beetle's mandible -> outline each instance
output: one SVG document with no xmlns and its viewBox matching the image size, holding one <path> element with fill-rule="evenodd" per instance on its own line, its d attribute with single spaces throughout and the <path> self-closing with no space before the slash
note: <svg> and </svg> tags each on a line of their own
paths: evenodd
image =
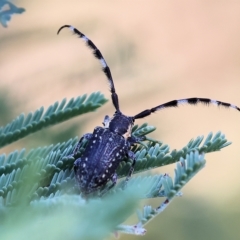
<svg viewBox="0 0 240 240">
<path fill-rule="evenodd" d="M 112 102 L 116 110 L 113 117 L 105 116 L 103 123 L 104 127 L 96 127 L 92 133 L 88 133 L 82 136 L 75 149 L 73 155 L 78 152 L 82 142 L 85 139 L 89 140 L 83 154 L 74 162 L 74 171 L 76 180 L 81 192 L 85 196 L 102 188 L 111 180 L 112 184 L 107 188 L 110 189 L 117 183 L 117 176 L 116 171 L 121 161 L 126 157 L 130 158 L 133 161 L 126 178 L 126 183 L 133 172 L 136 161 L 135 154 L 130 150 L 133 145 L 145 140 L 145 137 L 135 137 L 131 134 L 135 119 L 143 118 L 154 112 L 170 107 L 176 107 L 181 104 L 189 104 L 194 105 L 198 103 L 208 104 L 212 104 L 229 108 L 233 108 L 240 111 L 240 108 L 234 105 L 220 101 L 204 98 L 188 98 L 171 101 L 143 111 L 133 116 L 125 116 L 120 110 L 118 96 L 115 90 L 114 84 L 110 69 L 98 48 L 97 48 L 93 42 L 77 29 L 69 25 L 64 25 L 58 30 L 58 34 L 63 28 L 68 28 L 75 34 L 84 40 L 87 46 L 92 49 L 95 57 L 100 61 L 103 70 L 108 80 L 110 87 Z"/>
</svg>

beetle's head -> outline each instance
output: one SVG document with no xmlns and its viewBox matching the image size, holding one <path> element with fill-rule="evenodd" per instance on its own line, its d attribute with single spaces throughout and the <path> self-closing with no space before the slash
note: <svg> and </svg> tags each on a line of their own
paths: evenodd
<svg viewBox="0 0 240 240">
<path fill-rule="evenodd" d="M 123 137 L 127 138 L 131 136 L 132 128 L 134 124 L 134 119 L 133 117 L 129 117 L 124 115 L 120 112 L 115 112 L 115 113 L 111 119 L 109 116 L 105 116 L 103 124 L 105 128 L 109 128 L 111 132 L 113 132 L 123 136 Z"/>
</svg>

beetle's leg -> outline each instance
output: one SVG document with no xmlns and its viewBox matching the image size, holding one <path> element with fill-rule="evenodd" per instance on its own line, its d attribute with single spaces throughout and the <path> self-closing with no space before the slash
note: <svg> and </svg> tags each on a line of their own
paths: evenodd
<svg viewBox="0 0 240 240">
<path fill-rule="evenodd" d="M 149 145 L 148 147 L 143 141 L 147 141 L 153 143 L 161 143 L 162 145 L 162 142 L 145 136 L 139 136 L 135 137 L 131 136 L 128 140 L 130 142 L 131 146 L 132 146 L 137 143 L 138 144 L 142 145 L 144 148 L 148 149 Z"/>
<path fill-rule="evenodd" d="M 146 136 L 140 136 L 136 137 L 132 136 L 128 138 L 128 141 L 130 144 L 132 146 L 137 143 L 141 145 L 145 148 L 147 148 L 147 145 L 142 142 L 146 140 L 147 140 Z"/>
<path fill-rule="evenodd" d="M 116 185 L 117 181 L 118 178 L 117 173 L 114 173 L 111 179 L 112 183 L 107 189 L 107 191 L 108 191 Z"/>
<path fill-rule="evenodd" d="M 136 136 L 132 136 L 128 138 L 128 140 L 130 143 L 132 145 L 136 143 L 141 143 L 141 142 L 146 140 L 146 136 L 140 136 L 134 137 Z"/>
<path fill-rule="evenodd" d="M 132 164 L 129 170 L 128 175 L 127 175 L 125 180 L 124 187 L 124 189 L 131 176 L 134 170 L 134 167 L 136 162 L 136 158 L 134 152 L 130 151 L 128 151 L 128 157 L 133 160 Z"/>
<path fill-rule="evenodd" d="M 118 178 L 117 173 L 114 173 L 111 179 L 112 183 L 109 187 L 108 189 L 110 189 L 116 185 L 117 181 Z"/>
<path fill-rule="evenodd" d="M 74 172 L 75 173 L 75 177 L 78 183 L 80 182 L 80 175 L 78 173 L 78 169 L 80 166 L 81 162 L 81 158 L 79 158 L 74 162 L 73 166 Z"/>
<path fill-rule="evenodd" d="M 109 122 L 110 124 L 111 118 L 107 115 L 106 115 L 102 124 L 104 125 L 104 128 L 108 128 L 109 126 Z"/>
<path fill-rule="evenodd" d="M 73 156 L 77 154 L 80 149 L 81 144 L 84 139 L 89 140 L 92 138 L 92 134 L 90 133 L 86 133 L 88 134 L 84 134 L 80 139 L 75 148 L 73 152 Z"/>
</svg>

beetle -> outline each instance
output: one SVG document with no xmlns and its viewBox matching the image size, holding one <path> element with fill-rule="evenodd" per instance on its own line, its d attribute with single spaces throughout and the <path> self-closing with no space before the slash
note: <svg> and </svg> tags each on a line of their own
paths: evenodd
<svg viewBox="0 0 240 240">
<path fill-rule="evenodd" d="M 216 100 L 205 98 L 188 98 L 170 101 L 152 108 L 143 111 L 133 116 L 125 116 L 120 110 L 118 98 L 110 69 L 101 53 L 92 41 L 77 29 L 70 25 L 64 25 L 58 30 L 57 35 L 64 28 L 68 28 L 75 34 L 79 36 L 93 52 L 94 56 L 99 60 L 102 66 L 102 69 L 107 78 L 110 88 L 112 102 L 115 109 L 115 114 L 111 117 L 106 115 L 103 122 L 103 127 L 95 127 L 92 133 L 83 134 L 74 150 L 73 155 L 77 154 L 84 139 L 88 141 L 86 148 L 79 158 L 76 159 L 74 163 L 74 170 L 76 181 L 82 194 L 86 196 L 99 190 L 105 187 L 107 183 L 111 180 L 112 184 L 106 189 L 109 190 L 117 183 L 117 176 L 116 171 L 120 163 L 126 157 L 131 159 L 132 163 L 125 181 L 126 184 L 133 172 L 136 161 L 136 157 L 130 148 L 135 144 L 138 144 L 147 139 L 145 136 L 137 137 L 131 135 L 135 120 L 149 116 L 151 113 L 171 107 L 177 107 L 182 104 L 187 104 L 194 105 L 201 103 L 208 105 L 211 104 L 235 109 L 240 111 L 240 108 L 232 104 Z"/>
</svg>

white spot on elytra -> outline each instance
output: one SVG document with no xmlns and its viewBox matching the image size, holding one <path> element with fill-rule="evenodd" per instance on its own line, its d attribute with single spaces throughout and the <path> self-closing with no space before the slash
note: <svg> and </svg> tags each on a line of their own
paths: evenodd
<svg viewBox="0 0 240 240">
<path fill-rule="evenodd" d="M 103 173 L 102 178 L 105 178 L 106 175 L 104 174 Z"/>
<path fill-rule="evenodd" d="M 110 163 L 109 166 L 110 169 L 112 167 L 112 163 Z"/>
<path fill-rule="evenodd" d="M 97 142 L 95 141 L 97 140 L 93 140 L 93 143 Z"/>
<path fill-rule="evenodd" d="M 86 164 L 84 162 L 83 164 L 83 168 L 85 168 Z"/>
<path fill-rule="evenodd" d="M 119 155 L 119 153 L 116 153 L 116 157 L 120 156 Z"/>
<path fill-rule="evenodd" d="M 88 161 L 88 158 L 86 156 L 85 161 Z"/>
<path fill-rule="evenodd" d="M 97 134 L 95 134 L 95 137 L 97 137 Z"/>
</svg>

